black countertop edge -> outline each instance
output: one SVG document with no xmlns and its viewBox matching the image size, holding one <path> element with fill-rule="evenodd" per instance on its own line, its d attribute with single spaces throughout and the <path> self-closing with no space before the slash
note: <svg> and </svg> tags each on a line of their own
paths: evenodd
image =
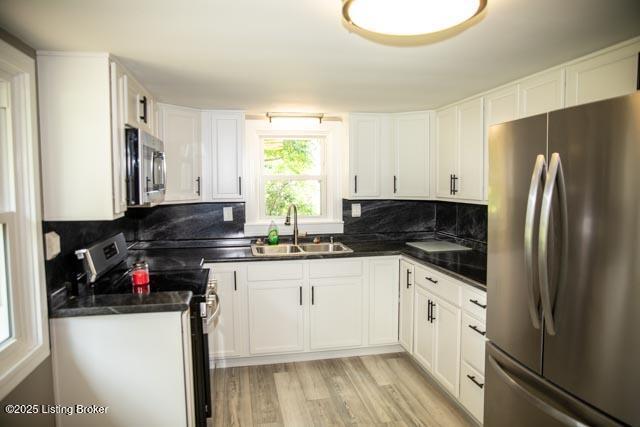
<svg viewBox="0 0 640 427">
<path fill-rule="evenodd" d="M 72 298 L 62 305 L 51 310 L 49 314 L 49 318 L 58 318 L 105 315 L 146 313 L 159 312 L 185 311 L 189 309 L 192 296 L 192 291 L 173 291 L 171 292 L 157 292 L 146 295 L 126 294 L 118 294 L 90 295 Z"/>
</svg>

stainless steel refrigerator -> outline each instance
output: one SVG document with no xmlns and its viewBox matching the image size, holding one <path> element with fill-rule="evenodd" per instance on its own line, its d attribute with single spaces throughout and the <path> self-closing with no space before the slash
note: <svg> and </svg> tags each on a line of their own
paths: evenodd
<svg viewBox="0 0 640 427">
<path fill-rule="evenodd" d="M 632 95 L 552 112 L 490 127 L 489 141 L 490 156 L 488 246 L 488 301 L 485 409 L 485 426 L 640 425 L 640 91 Z"/>
</svg>

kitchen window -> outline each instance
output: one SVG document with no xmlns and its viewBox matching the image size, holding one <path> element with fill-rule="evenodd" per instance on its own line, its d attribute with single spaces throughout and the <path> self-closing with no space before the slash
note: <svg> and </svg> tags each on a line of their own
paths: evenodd
<svg viewBox="0 0 640 427">
<path fill-rule="evenodd" d="M 49 355 L 46 297 L 43 263 L 39 184 L 39 173 L 35 59 L 0 40 L 0 401 Z"/>
<path fill-rule="evenodd" d="M 321 138 L 297 137 L 282 137 L 278 138 L 262 138 L 261 213 L 266 218 L 280 218 L 285 216 L 289 205 L 293 203 L 297 207 L 299 217 L 323 217 L 326 211 L 325 141 Z"/>
</svg>

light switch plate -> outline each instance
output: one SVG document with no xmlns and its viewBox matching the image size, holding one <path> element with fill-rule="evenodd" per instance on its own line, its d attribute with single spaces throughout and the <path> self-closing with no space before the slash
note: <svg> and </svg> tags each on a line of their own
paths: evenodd
<svg viewBox="0 0 640 427">
<path fill-rule="evenodd" d="M 57 233 L 52 231 L 45 234 L 45 242 L 46 260 L 51 260 L 55 258 L 61 252 L 60 241 L 60 237 Z"/>
<path fill-rule="evenodd" d="M 353 204 L 351 206 L 352 217 L 361 217 L 361 204 L 357 203 Z"/>
<path fill-rule="evenodd" d="M 224 207 L 223 210 L 223 220 L 226 222 L 233 221 L 233 208 L 231 207 Z"/>
</svg>

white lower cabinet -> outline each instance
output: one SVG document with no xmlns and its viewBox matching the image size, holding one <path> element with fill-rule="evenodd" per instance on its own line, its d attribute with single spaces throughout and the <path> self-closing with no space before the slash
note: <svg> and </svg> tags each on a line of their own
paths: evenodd
<svg viewBox="0 0 640 427">
<path fill-rule="evenodd" d="M 460 388 L 460 394 L 459 398 L 461 402 L 466 408 L 477 420 L 482 421 L 483 419 L 484 405 L 484 376 L 462 361 L 461 370 L 462 374 Z"/>
<path fill-rule="evenodd" d="M 293 280 L 286 281 L 250 282 L 248 286 L 249 336 L 249 346 L 251 355 L 290 352 L 299 352 L 304 350 L 304 318 L 303 285 L 302 281 Z"/>
<path fill-rule="evenodd" d="M 460 343 L 460 327 L 461 309 L 441 299 L 434 296 L 432 306 L 432 321 L 435 326 L 435 361 L 433 371 L 435 376 L 450 393 L 457 397 L 458 395 L 459 371 Z"/>
<path fill-rule="evenodd" d="M 421 287 L 417 287 L 415 293 L 415 307 L 414 330 L 414 350 L 413 355 L 416 360 L 424 366 L 427 370 L 432 371 L 434 366 L 435 328 L 431 318 L 431 305 L 433 301 L 433 297 Z"/>
<path fill-rule="evenodd" d="M 217 293 L 221 301 L 220 312 L 216 321 L 210 327 L 209 335 L 210 355 L 217 358 L 242 355 L 245 351 L 245 344 L 243 340 L 246 335 L 246 323 L 242 320 L 245 309 L 242 302 L 246 300 L 246 288 L 244 280 L 244 270 L 242 266 L 221 264 L 211 269 L 212 278 L 217 281 Z"/>
<path fill-rule="evenodd" d="M 209 328 L 210 356 L 225 363 L 235 358 L 334 350 L 355 349 L 373 346 L 397 346 L 399 310 L 398 273 L 399 257 L 372 257 L 325 260 L 271 261 L 206 264 L 217 284 L 221 310 L 218 320 Z"/>
<path fill-rule="evenodd" d="M 399 308 L 400 312 L 399 339 L 400 344 L 411 354 L 413 351 L 413 345 L 414 309 L 414 265 L 405 261 L 400 261 L 400 297 Z"/>
<path fill-rule="evenodd" d="M 362 278 L 341 278 L 321 279 L 311 280 L 310 332 L 310 349 L 317 350 L 332 348 L 351 347 L 361 346 L 363 342 L 362 336 L 363 322 L 363 287 Z"/>
<path fill-rule="evenodd" d="M 398 342 L 398 333 L 399 317 L 398 313 L 399 301 L 398 282 L 399 284 L 398 267 L 398 258 L 381 258 L 379 259 L 370 259 L 369 265 L 369 345 L 375 345 L 394 344 Z"/>
<path fill-rule="evenodd" d="M 401 320 L 409 311 L 403 312 L 402 301 L 402 290 L 412 288 L 412 303 L 413 337 L 411 350 L 406 349 L 422 367 L 428 372 L 481 423 L 483 415 L 485 330 L 486 293 L 431 268 L 405 260 L 401 260 Z M 406 287 L 406 283 L 415 283 L 415 286 Z M 400 332 L 400 340 L 402 343 L 402 326 Z"/>
</svg>

